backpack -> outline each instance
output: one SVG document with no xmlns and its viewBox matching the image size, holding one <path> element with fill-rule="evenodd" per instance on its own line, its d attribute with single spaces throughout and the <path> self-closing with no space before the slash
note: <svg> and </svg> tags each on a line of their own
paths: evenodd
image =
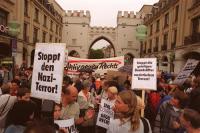
<svg viewBox="0 0 200 133">
<path fill-rule="evenodd" d="M 142 122 L 144 127 L 144 133 L 149 133 L 150 129 L 149 130 L 149 125 L 146 119 L 141 117 Z"/>
</svg>

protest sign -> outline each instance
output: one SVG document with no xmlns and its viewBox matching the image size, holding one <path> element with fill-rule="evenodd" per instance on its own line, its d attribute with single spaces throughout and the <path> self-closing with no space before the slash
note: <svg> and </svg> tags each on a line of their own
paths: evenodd
<svg viewBox="0 0 200 133">
<path fill-rule="evenodd" d="M 68 70 L 68 74 L 79 74 L 78 70 L 81 69 L 85 69 L 89 68 L 93 70 L 94 70 L 95 73 L 99 73 L 103 74 L 107 72 L 107 70 L 113 70 L 117 71 L 120 67 L 124 66 L 124 56 L 120 56 L 120 57 L 109 58 L 103 59 L 85 59 L 70 57 L 68 57 L 66 68 Z"/>
<path fill-rule="evenodd" d="M 97 121 L 97 125 L 99 126 L 107 129 L 110 123 L 110 118 L 114 118 L 114 113 L 112 109 L 112 108 L 114 104 L 115 103 L 112 103 L 104 99 L 103 100 L 102 98 L 101 103 L 98 116 Z"/>
<path fill-rule="evenodd" d="M 198 64 L 200 62 L 198 60 L 190 59 L 188 59 L 185 65 L 178 75 L 174 81 L 174 84 L 181 85 L 182 85 L 189 76 L 194 70 Z"/>
<path fill-rule="evenodd" d="M 60 102 L 61 98 L 62 82 L 63 78 L 63 72 L 65 56 L 65 44 L 52 44 L 38 43 L 36 46 L 34 61 L 31 90 L 31 96 L 33 97 L 50 100 L 53 100 L 57 102 Z"/>
<path fill-rule="evenodd" d="M 132 83 L 132 89 L 136 89 L 149 90 L 155 90 L 157 89 L 156 84 L 157 86 L 156 68 L 156 58 L 142 58 L 136 59 L 136 57 L 133 61 L 133 66 Z"/>
<path fill-rule="evenodd" d="M 55 120 L 54 123 L 58 125 L 60 128 L 64 128 L 67 129 L 68 132 L 66 133 L 76 133 L 76 130 L 74 122 L 74 118 L 66 120 Z"/>
</svg>

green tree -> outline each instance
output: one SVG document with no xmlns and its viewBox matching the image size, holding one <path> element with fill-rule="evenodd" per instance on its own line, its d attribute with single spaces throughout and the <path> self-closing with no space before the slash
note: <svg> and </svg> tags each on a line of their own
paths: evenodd
<svg viewBox="0 0 200 133">
<path fill-rule="evenodd" d="M 90 59 L 99 59 L 104 58 L 104 54 L 102 50 L 101 49 L 93 50 L 95 49 L 90 49 L 89 58 Z"/>
</svg>

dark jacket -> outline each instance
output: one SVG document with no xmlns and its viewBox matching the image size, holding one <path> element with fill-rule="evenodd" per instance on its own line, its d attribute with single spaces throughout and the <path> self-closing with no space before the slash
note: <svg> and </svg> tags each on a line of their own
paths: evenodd
<svg viewBox="0 0 200 133">
<path fill-rule="evenodd" d="M 153 133 L 175 133 L 178 131 L 175 129 L 173 129 L 173 125 L 172 127 L 174 121 L 178 121 L 180 113 L 182 112 L 178 111 L 175 111 L 172 105 L 169 102 L 171 101 L 166 101 L 168 102 L 165 102 L 161 105 L 157 115 L 156 117 L 155 124 L 154 128 Z"/>
</svg>

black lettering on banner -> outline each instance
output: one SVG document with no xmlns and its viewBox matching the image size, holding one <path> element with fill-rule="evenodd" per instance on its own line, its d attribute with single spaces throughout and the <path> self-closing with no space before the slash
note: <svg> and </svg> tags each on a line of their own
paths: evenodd
<svg viewBox="0 0 200 133">
<path fill-rule="evenodd" d="M 42 85 L 38 82 L 36 82 L 36 90 L 39 91 L 53 93 L 59 93 L 57 92 L 58 90 L 58 85 L 56 85 L 52 87 L 53 86 L 48 86 Z"/>
<path fill-rule="evenodd" d="M 57 59 L 59 62 L 60 58 L 60 53 L 56 54 L 47 54 L 40 52 L 38 54 L 38 60 L 45 60 L 49 63 L 51 61 L 54 63 Z"/>
<path fill-rule="evenodd" d="M 116 63 L 110 63 L 110 64 L 106 62 L 100 62 L 102 63 L 94 64 L 88 65 L 90 64 L 84 65 L 72 64 L 68 63 L 66 67 L 67 67 L 68 70 L 72 70 L 76 71 L 83 68 L 90 68 L 94 70 L 100 69 L 104 70 L 105 69 L 114 69 L 118 68 L 118 65 L 120 64 Z"/>
<path fill-rule="evenodd" d="M 41 70 L 44 71 L 54 71 L 54 65 L 46 65 L 45 62 L 44 62 L 41 67 Z"/>
<path fill-rule="evenodd" d="M 105 103 L 104 102 L 104 107 L 110 109 L 110 105 L 109 105 Z"/>
<path fill-rule="evenodd" d="M 71 126 L 66 128 L 68 132 L 69 133 L 75 132 L 75 125 L 73 125 Z"/>
</svg>

